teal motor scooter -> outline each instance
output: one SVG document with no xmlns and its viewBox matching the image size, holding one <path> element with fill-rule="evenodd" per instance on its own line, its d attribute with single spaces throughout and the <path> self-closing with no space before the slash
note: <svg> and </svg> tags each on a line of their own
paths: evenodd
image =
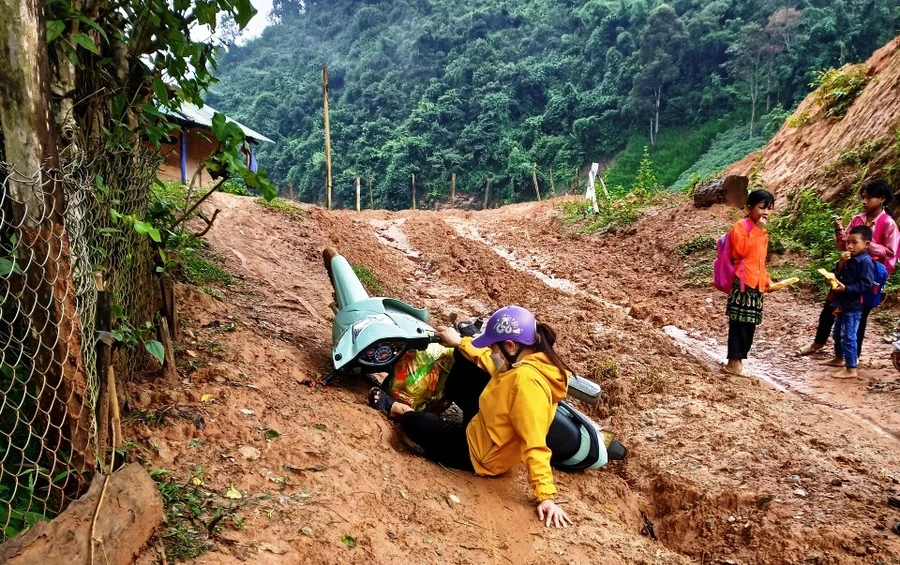
<svg viewBox="0 0 900 565">
<path fill-rule="evenodd" d="M 427 323 L 429 316 L 427 310 L 416 308 L 396 299 L 370 296 L 347 260 L 331 247 L 323 250 L 323 259 L 334 291 L 332 308 L 335 314 L 332 324 L 333 343 L 332 356 L 334 370 L 323 380 L 328 385 L 341 375 L 370 375 L 374 373 L 387 372 L 409 349 L 425 349 L 431 343 L 439 341 L 434 335 L 435 329 Z"/>
<path fill-rule="evenodd" d="M 416 308 L 396 299 L 370 296 L 347 260 L 331 247 L 323 249 L 323 260 L 333 288 L 332 359 L 334 370 L 322 380 L 329 385 L 344 374 L 367 377 L 379 387 L 388 382 L 379 383 L 372 374 L 389 372 L 408 350 L 425 350 L 429 344 L 439 342 L 433 327 L 427 323 L 430 316 L 426 310 Z M 601 468 L 610 460 L 625 459 L 628 450 L 608 431 L 603 429 L 567 402 L 560 401 L 547 438 L 547 445 L 553 453 L 551 464 L 557 468 L 570 471 Z M 602 392 L 598 384 L 573 374 L 569 379 L 568 396 L 590 404 L 598 404 Z M 470 325 L 465 328 L 457 326 L 461 334 L 472 335 L 478 329 Z"/>
</svg>

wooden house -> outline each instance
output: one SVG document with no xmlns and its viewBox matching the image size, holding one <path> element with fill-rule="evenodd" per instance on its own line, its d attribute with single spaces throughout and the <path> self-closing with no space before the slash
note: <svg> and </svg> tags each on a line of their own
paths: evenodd
<svg viewBox="0 0 900 565">
<path fill-rule="evenodd" d="M 211 130 L 213 116 L 217 110 L 206 104 L 201 108 L 184 101 L 179 111 L 164 110 L 170 120 L 178 125 L 180 129 L 170 135 L 171 143 L 161 143 L 160 150 L 164 158 L 157 177 L 165 181 L 179 181 L 188 185 L 197 173 L 195 186 L 200 187 L 210 186 L 215 182 L 202 166 L 202 162 L 211 155 L 217 145 Z M 228 117 L 228 120 L 238 125 L 246 136 L 247 142 L 243 149 L 249 167 L 254 173 L 258 167 L 254 152 L 257 145 L 262 142 L 273 143 L 271 139 Z"/>
</svg>

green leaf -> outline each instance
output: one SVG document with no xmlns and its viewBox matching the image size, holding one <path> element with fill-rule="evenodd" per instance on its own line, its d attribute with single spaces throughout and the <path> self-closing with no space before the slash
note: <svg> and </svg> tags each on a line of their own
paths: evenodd
<svg viewBox="0 0 900 565">
<path fill-rule="evenodd" d="M 161 243 L 161 236 L 158 229 L 154 227 L 148 222 L 138 220 L 134 220 L 134 228 L 136 232 L 142 235 L 148 235 L 155 243 Z"/>
<path fill-rule="evenodd" d="M 248 23 L 258 12 L 252 5 L 249 0 L 236 0 L 235 3 L 236 11 L 234 14 L 234 19 L 240 29 L 244 29 Z"/>
<path fill-rule="evenodd" d="M 357 544 L 355 538 L 351 535 L 345 534 L 341 536 L 341 541 L 349 548 L 355 548 Z"/>
<path fill-rule="evenodd" d="M 222 142 L 226 139 L 226 118 L 224 114 L 216 112 L 212 119 L 212 132 L 217 141 Z"/>
<path fill-rule="evenodd" d="M 163 345 L 160 341 L 156 340 L 151 340 L 144 343 L 145 348 L 153 357 L 157 359 L 160 364 L 163 364 L 165 359 L 165 353 Z"/>
<path fill-rule="evenodd" d="M 154 77 L 152 85 L 153 92 L 163 105 L 169 105 L 169 97 L 167 88 L 164 82 L 158 77 Z"/>
<path fill-rule="evenodd" d="M 79 46 L 91 52 L 99 55 L 100 51 L 92 38 L 85 34 L 81 32 L 77 32 L 72 35 L 73 41 Z"/>
<path fill-rule="evenodd" d="M 4 258 L 0 258 L 0 277 L 5 277 L 13 273 L 17 274 L 21 274 L 21 271 L 16 264 L 8 259 Z"/>
<path fill-rule="evenodd" d="M 276 430 L 272 429 L 268 429 L 264 431 L 264 436 L 267 441 L 280 437 L 280 433 Z"/>
<path fill-rule="evenodd" d="M 90 27 L 99 33 L 103 37 L 104 41 L 108 41 L 108 37 L 105 30 L 96 22 L 87 17 L 83 15 L 78 16 L 79 21 Z"/>
<path fill-rule="evenodd" d="M 51 43 L 61 35 L 65 29 L 65 23 L 59 20 L 49 20 L 46 23 L 47 43 Z"/>
</svg>

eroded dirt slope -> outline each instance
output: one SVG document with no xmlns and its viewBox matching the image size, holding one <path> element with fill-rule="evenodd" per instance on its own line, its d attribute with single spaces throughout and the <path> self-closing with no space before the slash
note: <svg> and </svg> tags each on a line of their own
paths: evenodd
<svg viewBox="0 0 900 565">
<path fill-rule="evenodd" d="M 781 198 L 789 193 L 802 188 L 812 188 L 826 200 L 833 200 L 855 181 L 860 163 L 864 163 L 869 175 L 877 174 L 893 161 L 897 161 L 896 135 L 900 122 L 900 36 L 876 51 L 863 65 L 849 65 L 842 70 L 865 69 L 869 81 L 843 118 L 825 117 L 822 109 L 815 101 L 815 92 L 807 97 L 765 147 L 728 168 L 725 174 L 749 175 L 755 170 L 758 177 L 757 181 Z"/>
<path fill-rule="evenodd" d="M 233 484 L 244 496 L 244 528 L 213 539 L 214 550 L 195 560 L 199 563 L 324 563 L 413 561 L 419 563 L 829 563 L 890 562 L 900 559 L 900 538 L 887 530 L 899 516 L 885 504 L 887 494 L 900 486 L 900 443 L 872 424 L 897 432 L 897 391 L 867 392 L 865 383 L 834 388 L 814 363 L 787 355 L 811 330 L 817 307 L 791 294 L 772 295 L 755 351 L 787 393 L 760 381 L 719 376 L 713 361 L 696 346 L 669 337 L 674 324 L 709 348 L 724 335 L 723 297 L 711 289 L 686 286 L 675 246 L 701 232 L 721 229 L 732 221 L 724 208 L 696 214 L 677 201 L 651 211 L 646 219 L 628 231 L 603 237 L 571 235 L 558 219 L 555 201 L 515 205 L 488 212 L 327 212 L 310 206 L 296 219 L 262 207 L 250 199 L 216 193 L 210 205 L 223 210 L 206 239 L 238 280 L 219 300 L 185 286 L 180 293 L 188 333 L 180 352 L 181 380 L 167 383 L 154 375 L 134 384 L 141 408 L 168 407 L 174 415 L 162 428 L 130 423 L 148 465 L 186 475 L 200 465 L 207 488 L 222 495 Z M 330 288 L 319 254 L 324 245 L 335 245 L 349 260 L 375 273 L 386 294 L 429 309 L 439 325 L 453 312 L 480 316 L 507 302 L 527 306 L 560 331 L 559 350 L 584 374 L 600 381 L 607 395 L 592 415 L 619 434 L 632 451 L 628 462 L 585 474 L 555 474 L 563 500 L 578 524 L 566 530 L 544 529 L 533 516 L 523 467 L 502 479 L 484 479 L 440 467 L 417 456 L 401 442 L 391 424 L 364 404 L 366 386 L 362 381 L 321 388 L 315 381 L 330 369 Z M 873 347 L 867 377 L 887 385 L 893 381 L 880 345 Z M 653 523 L 658 542 L 641 535 L 643 511 Z M 358 545 L 350 550 L 340 537 L 353 535 Z M 281 436 L 266 442 L 265 429 L 277 430 Z"/>
</svg>

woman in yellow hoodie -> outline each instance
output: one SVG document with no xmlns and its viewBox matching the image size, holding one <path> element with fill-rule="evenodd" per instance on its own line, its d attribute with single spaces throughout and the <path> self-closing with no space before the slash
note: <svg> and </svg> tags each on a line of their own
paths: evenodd
<svg viewBox="0 0 900 565">
<path fill-rule="evenodd" d="M 474 338 L 462 337 L 452 328 L 443 328 L 437 332 L 445 346 L 457 348 L 454 371 L 448 378 L 447 397 L 456 402 L 463 412 L 463 424 L 450 422 L 428 412 L 417 412 L 403 403 L 396 401 L 377 387 L 370 391 L 369 404 L 384 411 L 390 418 L 397 421 L 409 439 L 420 446 L 428 458 L 448 466 L 472 471 L 483 476 L 496 476 L 508 471 L 522 460 L 526 465 L 537 504 L 535 513 L 548 526 L 565 527 L 572 522 L 566 512 L 553 501 L 557 491 L 554 484 L 550 465 L 551 453 L 546 444 L 546 437 L 558 403 L 565 397 L 570 370 L 553 349 L 556 337 L 552 327 L 538 323 L 530 312 L 518 306 L 508 306 L 497 311 L 486 321 L 484 332 Z"/>
</svg>

